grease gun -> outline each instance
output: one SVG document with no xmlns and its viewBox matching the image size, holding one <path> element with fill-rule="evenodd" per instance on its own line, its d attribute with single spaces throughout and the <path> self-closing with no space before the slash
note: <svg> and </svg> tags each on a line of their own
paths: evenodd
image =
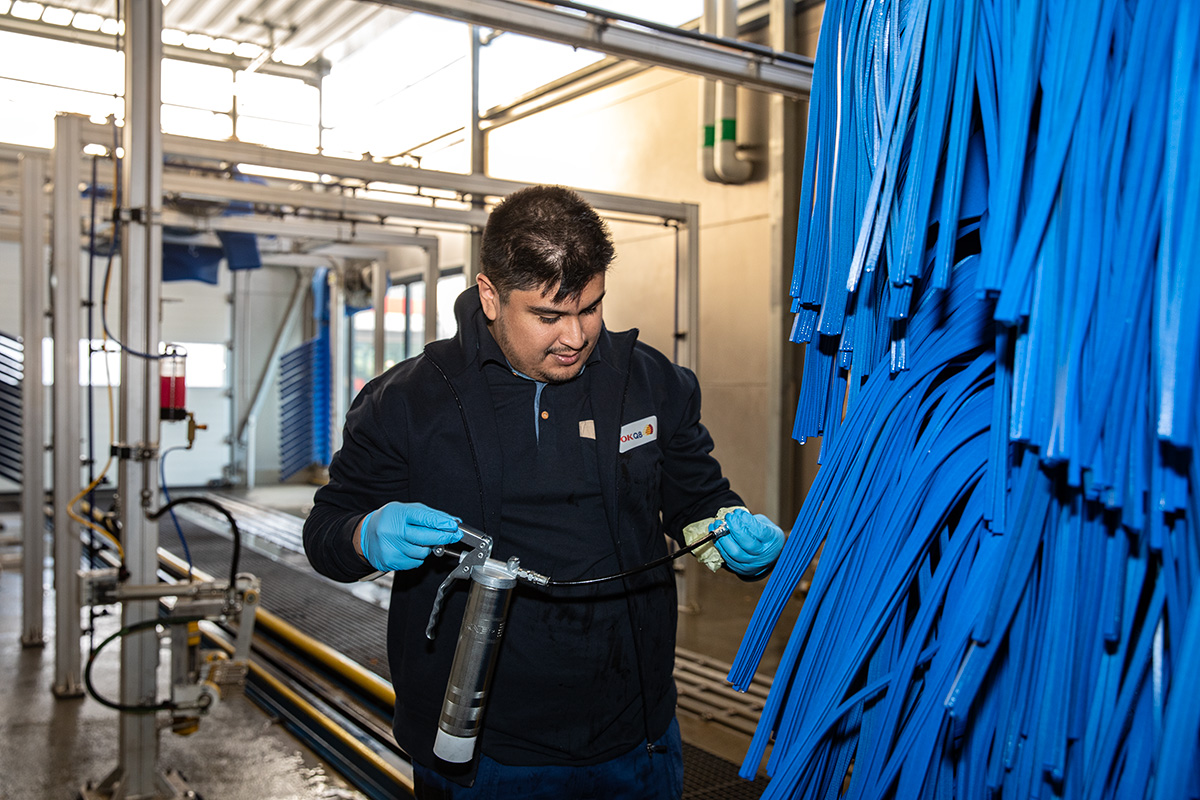
<svg viewBox="0 0 1200 800">
<path fill-rule="evenodd" d="M 488 689 L 506 622 L 511 593 L 518 579 L 543 586 L 549 584 L 549 578 L 520 568 L 517 556 L 503 562 L 490 558 L 492 542 L 491 537 L 460 523 L 461 543 L 471 548 L 459 554 L 459 563 L 438 587 L 426 632 L 427 638 L 432 639 L 446 593 L 452 582 L 458 579 L 471 580 L 471 585 L 445 693 L 434 746 L 434 754 L 450 763 L 467 763 L 473 757 L 475 742 L 481 727 Z M 433 552 L 439 556 L 446 552 L 444 547 L 436 547 Z"/>
<path fill-rule="evenodd" d="M 471 584 L 444 697 L 433 749 L 436 756 L 450 763 L 463 764 L 472 760 L 476 740 L 481 728 L 490 683 L 503 635 L 513 588 L 521 581 L 540 587 L 585 585 L 610 581 L 653 568 L 690 552 L 729 532 L 725 522 L 695 542 L 667 556 L 617 574 L 584 580 L 561 581 L 521 567 L 517 556 L 502 562 L 491 558 L 492 540 L 488 535 L 460 523 L 461 542 L 470 549 L 457 553 L 459 563 L 438 587 L 425 634 L 432 641 L 446 593 L 455 579 L 469 580 Z M 450 552 L 439 545 L 432 552 L 440 556 Z"/>
</svg>

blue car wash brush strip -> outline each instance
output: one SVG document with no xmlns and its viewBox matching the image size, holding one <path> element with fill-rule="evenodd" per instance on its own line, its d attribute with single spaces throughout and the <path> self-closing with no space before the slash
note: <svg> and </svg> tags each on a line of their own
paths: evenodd
<svg viewBox="0 0 1200 800">
<path fill-rule="evenodd" d="M 793 437 L 822 437 L 819 470 L 749 625 L 728 678 L 745 690 L 800 579 L 820 553 L 804 605 L 792 629 L 741 773 L 750 779 L 767 757 L 767 798 L 1200 798 L 1200 454 L 1200 4 L 1190 0 L 906 0 L 828 0 L 812 85 L 793 279 L 791 340 L 807 348 Z"/>
</svg>

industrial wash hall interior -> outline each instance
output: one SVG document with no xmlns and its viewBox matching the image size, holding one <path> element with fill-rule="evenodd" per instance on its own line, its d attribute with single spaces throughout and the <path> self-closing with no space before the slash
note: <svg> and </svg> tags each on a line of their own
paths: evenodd
<svg viewBox="0 0 1200 800">
<path fill-rule="evenodd" d="M 379 800 L 404 797 L 974 800 L 1025 798 L 1200 800 L 1200 2 L 1169 0 L 0 0 L 0 800 Z M 519 197 L 568 197 L 588 208 L 538 250 L 503 250 Z M 593 219 L 611 246 L 582 279 L 503 277 L 581 238 Z M 531 794 L 504 780 L 552 773 L 576 788 Z M 580 776 L 619 774 L 635 791 Z"/>
</svg>

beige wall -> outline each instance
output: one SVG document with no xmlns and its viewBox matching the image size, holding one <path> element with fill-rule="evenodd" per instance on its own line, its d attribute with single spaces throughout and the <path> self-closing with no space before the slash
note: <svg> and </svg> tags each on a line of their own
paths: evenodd
<svg viewBox="0 0 1200 800">
<path fill-rule="evenodd" d="M 768 327 L 769 214 L 765 166 L 759 165 L 751 182 L 737 187 L 706 182 L 699 169 L 701 126 L 699 118 L 700 78 L 656 68 L 591 95 L 489 133 L 489 175 L 529 182 L 559 183 L 580 188 L 700 204 L 700 283 L 699 372 L 704 398 L 704 420 L 715 438 L 717 454 L 734 486 L 752 508 L 761 508 L 765 501 L 766 392 Z M 673 341 L 675 233 L 672 228 L 614 221 L 612 227 L 618 250 L 605 307 L 606 322 L 611 329 L 640 328 L 642 339 L 670 355 Z M 765 152 L 766 101 L 760 94 L 741 92 L 739 130 L 760 159 Z"/>
</svg>

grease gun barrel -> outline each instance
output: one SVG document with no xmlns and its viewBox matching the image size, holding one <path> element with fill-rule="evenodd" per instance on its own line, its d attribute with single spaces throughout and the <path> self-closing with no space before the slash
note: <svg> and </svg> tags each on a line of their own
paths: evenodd
<svg viewBox="0 0 1200 800">
<path fill-rule="evenodd" d="M 488 690 L 503 635 L 512 590 L 517 582 L 517 576 L 511 565 L 490 559 L 470 569 L 471 586 L 445 694 L 433 751 L 439 758 L 452 763 L 466 763 L 472 759 L 486 704 Z"/>
</svg>

